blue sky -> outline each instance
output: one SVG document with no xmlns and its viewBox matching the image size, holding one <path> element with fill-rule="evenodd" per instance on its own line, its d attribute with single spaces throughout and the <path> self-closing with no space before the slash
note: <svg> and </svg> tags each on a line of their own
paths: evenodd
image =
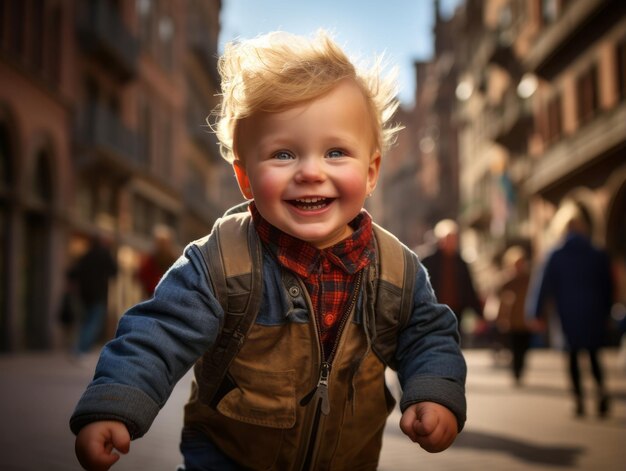
<svg viewBox="0 0 626 471">
<path fill-rule="evenodd" d="M 236 38 L 251 38 L 270 31 L 279 30 L 309 35 L 321 27 L 331 31 L 337 42 L 345 48 L 349 55 L 366 59 L 385 52 L 390 64 L 398 66 L 399 99 L 406 105 L 412 104 L 415 84 L 413 65 L 414 60 L 429 60 L 432 56 L 433 0 L 272 0 L 223 0 L 221 23 L 220 52 L 224 43 Z M 447 17 L 462 0 L 441 0 L 442 13 Z"/>
</svg>

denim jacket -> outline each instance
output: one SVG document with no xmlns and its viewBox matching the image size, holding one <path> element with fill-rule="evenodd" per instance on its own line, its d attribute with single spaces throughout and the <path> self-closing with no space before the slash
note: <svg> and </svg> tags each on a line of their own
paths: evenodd
<svg viewBox="0 0 626 471">
<path fill-rule="evenodd" d="M 70 420 L 71 429 L 76 434 L 84 425 L 97 420 L 120 420 L 126 424 L 133 439 L 146 433 L 161 407 L 165 404 L 176 383 L 214 343 L 221 328 L 224 314 L 206 277 L 201 254 L 197 246 L 191 243 L 157 286 L 154 297 L 129 309 L 120 320 L 116 336 L 102 350 L 93 379 L 82 396 Z M 403 392 L 400 406 L 402 411 L 412 403 L 427 401 L 439 402 L 451 410 L 457 418 L 459 430 L 464 426 L 466 411 L 464 391 L 466 365 L 459 348 L 456 319 L 448 307 L 437 303 L 424 268 L 420 264 L 415 283 L 413 312 L 407 324 L 398 335 L 394 358 Z M 263 258 L 264 289 L 262 306 L 255 325 L 263 335 L 274 332 L 280 335 L 288 326 L 300 340 L 309 338 L 309 342 L 291 343 L 303 352 L 297 352 L 301 362 L 311 358 L 311 366 L 303 364 L 289 370 L 297 373 L 293 381 L 302 384 L 316 383 L 319 371 L 315 356 L 304 351 L 319 343 L 314 342 L 315 330 L 311 328 L 310 303 L 304 289 L 295 295 L 287 291 L 284 272 L 267 252 Z M 362 327 L 362 302 L 358 303 L 351 316 L 343 337 L 362 340 L 343 342 L 343 370 L 339 366 L 329 382 L 343 392 L 335 394 L 331 385 L 331 409 L 340 410 L 346 418 L 368 409 L 361 404 L 374 401 L 369 395 L 351 404 L 352 412 L 346 412 L 346 397 L 355 397 L 353 389 L 372 382 L 346 377 L 344 373 L 355 369 L 349 355 L 360 348 L 359 358 L 369 357 L 374 369 L 367 365 L 358 366 L 361 376 L 375 370 L 376 380 L 384 382 L 384 366 L 369 349 L 368 341 Z M 255 341 L 247 340 L 242 353 L 243 359 L 256 357 L 261 344 L 280 340 L 263 338 Z M 376 442 L 380 446 L 383 426 L 378 418 Z M 288 429 L 293 423 L 286 421 L 279 428 Z M 385 404 L 385 417 L 394 404 Z M 238 408 L 241 397 L 232 405 Z M 302 391 L 296 391 L 298 402 Z M 306 380 L 297 382 L 301 375 Z"/>
</svg>

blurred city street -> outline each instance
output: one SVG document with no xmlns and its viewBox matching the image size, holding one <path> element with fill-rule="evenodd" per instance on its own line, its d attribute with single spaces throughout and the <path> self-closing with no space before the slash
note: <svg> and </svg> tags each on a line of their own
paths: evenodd
<svg viewBox="0 0 626 471">
<path fill-rule="evenodd" d="M 591 384 L 585 384 L 588 393 L 587 417 L 574 419 L 572 402 L 569 395 L 564 359 L 560 352 L 552 350 L 531 350 L 526 378 L 522 387 L 515 387 L 506 368 L 497 363 L 489 350 L 465 350 L 469 368 L 467 388 L 469 418 L 465 429 L 451 449 L 439 454 L 428 454 L 409 441 L 398 429 L 399 413 L 397 409 L 390 417 L 379 467 L 380 471 L 429 470 L 532 471 L 551 470 L 623 470 L 626 456 L 626 371 L 618 371 L 616 349 L 609 349 L 603 353 L 609 388 L 613 399 L 610 416 L 604 420 L 596 417 Z M 68 426 L 68 419 L 75 404 L 91 376 L 97 357 L 92 354 L 84 364 L 73 363 L 61 352 L 47 352 L 0 356 L 0 451 L 3 470 L 31 470 L 68 471 L 80 469 L 73 452 L 73 437 Z M 182 417 L 182 407 L 189 392 L 189 373 L 179 384 L 147 435 L 131 445 L 131 452 L 112 469 L 121 470 L 174 470 L 181 461 L 177 446 Z"/>
</svg>

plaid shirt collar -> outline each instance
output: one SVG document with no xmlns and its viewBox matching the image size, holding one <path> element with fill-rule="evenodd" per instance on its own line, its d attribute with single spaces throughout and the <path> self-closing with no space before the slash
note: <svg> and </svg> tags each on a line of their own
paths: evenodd
<svg viewBox="0 0 626 471">
<path fill-rule="evenodd" d="M 281 264 L 304 279 L 319 271 L 320 264 L 323 260 L 327 260 L 340 269 L 348 276 L 356 273 L 374 260 L 375 254 L 372 233 L 372 218 L 364 209 L 349 223 L 354 231 L 352 235 L 330 247 L 319 249 L 309 243 L 296 238 L 273 226 L 262 217 L 252 201 L 250 208 L 255 227 L 262 241 L 276 257 Z"/>
</svg>

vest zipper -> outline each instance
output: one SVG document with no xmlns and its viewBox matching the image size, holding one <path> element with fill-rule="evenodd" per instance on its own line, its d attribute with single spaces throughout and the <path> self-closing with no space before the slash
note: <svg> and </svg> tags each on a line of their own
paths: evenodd
<svg viewBox="0 0 626 471">
<path fill-rule="evenodd" d="M 309 437 L 306 454 L 301 469 L 306 470 L 311 469 L 314 451 L 317 440 L 319 426 L 321 419 L 321 415 L 328 415 L 330 411 L 330 404 L 328 392 L 328 381 L 333 360 L 350 312 L 352 311 L 356 303 L 362 282 L 363 269 L 359 273 L 355 282 L 354 292 L 347 308 L 342 314 L 334 343 L 328 358 L 325 358 L 324 348 L 321 342 L 321 337 L 320 328 L 315 317 L 314 312 L 312 318 L 316 329 L 321 361 L 319 378 L 315 387 L 301 399 L 300 405 L 305 406 L 314 399 L 318 400 L 315 406 L 315 414 Z"/>
</svg>

